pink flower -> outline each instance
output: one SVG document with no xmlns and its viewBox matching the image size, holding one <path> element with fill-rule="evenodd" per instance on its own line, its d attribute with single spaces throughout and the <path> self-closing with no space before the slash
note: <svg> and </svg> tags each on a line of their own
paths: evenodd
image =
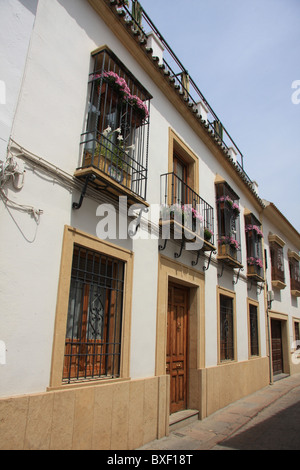
<svg viewBox="0 0 300 470">
<path fill-rule="evenodd" d="M 149 115 L 148 109 L 144 102 L 137 96 L 135 95 L 131 95 L 129 98 L 129 102 L 134 106 L 136 106 L 141 110 L 144 112 L 145 116 L 146 119 Z"/>
<path fill-rule="evenodd" d="M 263 263 L 261 259 L 253 257 L 249 257 L 251 258 L 247 258 L 247 261 L 248 265 L 255 265 L 259 267 L 259 268 L 263 268 Z"/>
<path fill-rule="evenodd" d="M 248 232 L 253 230 L 254 231 L 258 234 L 257 235 L 263 238 L 263 233 L 257 225 L 248 225 L 245 227 L 245 231 Z"/>
</svg>

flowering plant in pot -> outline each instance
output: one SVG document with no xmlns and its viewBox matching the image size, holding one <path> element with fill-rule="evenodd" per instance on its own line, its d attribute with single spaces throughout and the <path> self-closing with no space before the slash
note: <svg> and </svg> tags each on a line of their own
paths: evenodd
<svg viewBox="0 0 300 470">
<path fill-rule="evenodd" d="M 206 227 L 204 229 L 204 238 L 206 241 L 210 241 L 213 235 L 213 231 Z"/>
<path fill-rule="evenodd" d="M 230 236 L 223 236 L 218 240 L 219 248 L 219 254 L 223 256 L 227 256 L 227 255 L 235 259 L 237 258 L 237 251 L 239 248 L 239 244 L 237 240 Z"/>
<path fill-rule="evenodd" d="M 249 257 L 248 259 L 247 257 L 247 264 L 250 266 L 256 266 L 260 268 L 263 268 L 263 263 L 261 259 L 253 257 Z"/>
<path fill-rule="evenodd" d="M 245 228 L 245 232 L 248 233 L 255 232 L 259 238 L 263 238 L 263 233 L 260 228 L 259 226 L 255 225 L 247 225 Z"/>
<path fill-rule="evenodd" d="M 218 242 L 220 246 L 225 245 L 229 245 L 236 250 L 240 249 L 239 248 L 239 244 L 237 240 L 230 236 L 221 236 Z"/>
<path fill-rule="evenodd" d="M 261 270 L 263 267 L 263 263 L 261 259 L 253 257 L 248 257 L 247 260 L 248 270 L 248 274 L 256 274 L 260 275 L 261 274 Z"/>
<path fill-rule="evenodd" d="M 131 97 L 130 89 L 129 88 L 127 84 L 125 79 L 121 77 L 116 73 L 112 71 L 105 71 L 100 74 L 95 74 L 93 78 L 96 80 L 102 78 L 104 78 L 106 83 L 110 85 L 113 89 L 125 99 Z M 105 84 L 103 84 L 102 87 L 101 91 L 102 93 L 105 89 Z M 100 94 L 100 89 L 99 92 Z"/>
<path fill-rule="evenodd" d="M 226 207 L 225 206 L 226 203 L 231 210 L 232 208 L 233 213 L 235 217 L 238 217 L 240 213 L 240 209 L 238 204 L 236 203 L 227 195 L 228 196 L 221 196 L 217 201 L 220 205 L 221 209 L 222 208 Z"/>
<path fill-rule="evenodd" d="M 131 104 L 134 110 L 138 113 L 142 120 L 143 121 L 144 121 L 148 118 L 149 114 L 149 112 L 147 107 L 145 104 L 138 96 L 134 95 L 130 95 L 128 98 L 129 105 L 130 104 Z"/>
</svg>

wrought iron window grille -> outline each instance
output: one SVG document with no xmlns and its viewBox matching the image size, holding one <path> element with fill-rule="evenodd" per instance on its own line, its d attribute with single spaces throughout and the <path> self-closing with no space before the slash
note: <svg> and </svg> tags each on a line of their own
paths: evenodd
<svg viewBox="0 0 300 470">
<path fill-rule="evenodd" d="M 146 200 L 147 188 L 150 109 L 150 101 L 152 97 L 114 53 L 107 48 L 103 48 L 93 53 L 93 70 L 90 75 L 89 85 L 90 93 L 86 130 L 81 136 L 82 164 L 79 170 L 90 168 L 95 170 L 96 178 L 104 177 L 107 182 L 129 191 L 142 200 Z"/>
<path fill-rule="evenodd" d="M 74 250 L 71 277 L 68 313 L 66 329 L 66 336 L 63 375 L 63 383 L 69 383 L 78 381 L 109 377 L 112 378 L 119 377 L 120 372 L 122 319 L 124 284 L 124 263 L 108 256 L 75 245 Z"/>
<path fill-rule="evenodd" d="M 245 232 L 246 240 L 247 262 L 247 275 L 249 280 L 256 282 L 264 282 L 264 266 L 263 261 L 262 240 L 263 236 L 260 221 L 251 213 L 245 215 Z"/>
<path fill-rule="evenodd" d="M 226 182 L 216 184 L 216 201 L 217 209 L 218 231 L 218 258 L 227 264 L 237 268 L 242 268 L 241 259 L 241 247 L 240 226 L 240 222 L 239 218 L 240 214 L 239 203 L 239 198 Z"/>
</svg>

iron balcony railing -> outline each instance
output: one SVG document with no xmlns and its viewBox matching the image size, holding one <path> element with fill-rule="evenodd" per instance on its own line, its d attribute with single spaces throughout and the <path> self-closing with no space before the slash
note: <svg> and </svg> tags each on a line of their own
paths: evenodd
<svg viewBox="0 0 300 470">
<path fill-rule="evenodd" d="M 199 102 L 206 108 L 205 115 L 201 113 L 206 122 L 207 127 L 211 132 L 227 150 L 233 149 L 236 156 L 236 164 L 249 184 L 254 184 L 244 169 L 244 156 L 225 127 L 208 102 L 192 78 L 187 70 L 175 54 L 165 39 L 156 27 L 146 12 L 137 0 L 130 0 L 126 1 L 118 0 L 114 2 L 110 0 L 110 3 L 115 3 L 119 12 L 125 16 L 125 20 L 132 25 L 132 29 L 142 42 L 147 41 L 149 34 L 154 33 L 161 43 L 163 47 L 163 62 L 161 66 L 166 74 L 177 89 L 180 90 L 189 106 L 194 110 L 199 109 Z"/>
<path fill-rule="evenodd" d="M 174 220 L 182 220 L 182 225 L 188 226 L 189 221 L 191 221 L 191 230 L 195 232 L 198 221 L 198 225 L 202 230 L 199 232 L 203 234 L 204 240 L 208 241 L 211 245 L 214 245 L 214 209 L 180 178 L 173 172 L 161 175 L 161 212 L 163 217 L 166 210 L 170 215 L 170 210 L 175 215 Z"/>
<path fill-rule="evenodd" d="M 220 256 L 234 260 L 238 263 L 241 263 L 241 245 L 240 224 L 239 215 L 240 217 L 239 197 L 226 182 L 216 184 L 216 201 L 217 209 L 218 231 L 218 254 Z"/>
<path fill-rule="evenodd" d="M 81 135 L 82 155 L 82 168 L 91 167 L 95 168 L 115 182 L 129 190 L 144 200 L 146 200 L 148 163 L 149 114 L 151 96 L 112 51 L 104 47 L 93 55 L 94 66 L 90 78 L 90 97 L 86 131 Z"/>
<path fill-rule="evenodd" d="M 263 258 L 262 241 L 263 235 L 260 222 L 252 213 L 245 215 L 245 227 L 246 243 L 247 257 L 248 275 L 264 278 L 263 263 Z"/>
</svg>

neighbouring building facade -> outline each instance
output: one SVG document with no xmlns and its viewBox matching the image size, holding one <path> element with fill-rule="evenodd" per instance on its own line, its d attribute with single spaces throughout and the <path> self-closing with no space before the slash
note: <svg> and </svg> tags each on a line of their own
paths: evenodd
<svg viewBox="0 0 300 470">
<path fill-rule="evenodd" d="M 148 442 L 168 434 L 170 424 L 182 410 L 190 410 L 201 419 L 236 400 L 268 385 L 275 377 L 300 372 L 297 349 L 300 345 L 299 267 L 300 235 L 273 204 L 261 198 L 256 185 L 246 173 L 242 155 L 188 73 L 137 1 L 97 0 L 8 0 L 1 20 L 7 23 L 1 54 L 5 57 L 7 102 L 1 106 L 0 216 L 1 220 L 0 319 L 0 449 L 137 449 Z M 16 34 L 12 38 L 9 25 L 14 25 Z"/>
</svg>

